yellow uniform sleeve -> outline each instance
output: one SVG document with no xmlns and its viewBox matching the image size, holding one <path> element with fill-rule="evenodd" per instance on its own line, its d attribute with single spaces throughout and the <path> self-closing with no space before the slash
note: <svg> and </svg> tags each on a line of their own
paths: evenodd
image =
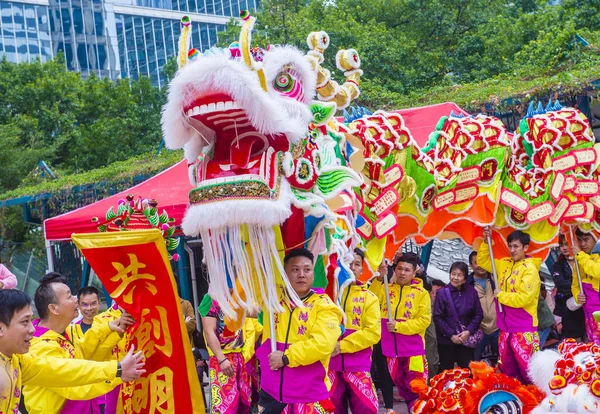
<svg viewBox="0 0 600 414">
<path fill-rule="evenodd" d="M 531 265 L 523 270 L 520 284 L 519 284 L 516 292 L 511 292 L 501 291 L 497 297 L 499 303 L 515 308 L 522 308 L 533 303 L 537 303 L 540 290 L 540 286 L 541 282 L 538 270 Z"/>
<path fill-rule="evenodd" d="M 94 362 L 83 360 L 48 357 L 50 358 L 39 357 L 29 354 L 18 355 L 21 368 L 22 381 L 22 385 L 47 387 L 50 385 L 61 387 L 76 387 L 84 385 L 99 383 L 107 381 L 112 381 L 116 379 L 117 365 L 117 361 L 105 362 Z"/>
<path fill-rule="evenodd" d="M 109 392 L 122 382 L 120 378 L 116 378 L 117 363 L 112 361 L 110 362 L 100 363 L 103 368 L 114 367 L 114 375 L 111 376 L 111 381 L 101 382 L 94 382 L 90 384 L 86 381 L 90 385 L 83 385 L 77 384 L 77 386 L 57 387 L 50 387 L 47 382 L 43 387 L 69 400 L 88 400 L 100 396 Z M 57 343 L 48 344 L 38 343 L 35 350 L 30 350 L 36 357 L 47 358 L 51 363 L 54 359 L 61 360 L 74 361 L 83 363 L 77 371 L 76 376 L 80 374 L 87 375 L 91 375 L 91 361 L 64 358 Z M 59 376 L 55 371 L 49 384 L 56 385 L 54 378 Z"/>
<path fill-rule="evenodd" d="M 380 306 L 379 301 L 375 295 L 368 292 L 365 296 L 365 304 L 361 324 L 361 329 L 355 331 L 340 341 L 340 349 L 341 353 L 353 353 L 371 347 L 380 340 L 381 333 L 380 312 Z"/>
<path fill-rule="evenodd" d="M 416 314 L 412 315 L 410 319 L 396 322 L 394 329 L 395 332 L 405 335 L 412 335 L 419 334 L 423 335 L 431 322 L 431 302 L 430 297 L 427 291 L 422 290 L 420 295 Z"/>
<path fill-rule="evenodd" d="M 310 337 L 306 340 L 295 342 L 284 352 L 288 358 L 290 367 L 305 366 L 330 357 L 341 334 L 340 324 L 343 318 L 341 310 L 328 299 L 322 298 L 318 306 L 315 306 L 310 312 L 310 317 L 316 317 L 316 321 L 311 330 Z"/>
<path fill-rule="evenodd" d="M 493 273 L 492 262 L 489 252 L 490 246 L 484 241 L 480 246 L 477 253 L 477 265 L 485 270 L 490 273 Z M 496 268 L 498 269 L 498 265 L 497 260 L 495 260 L 496 264 Z"/>
<path fill-rule="evenodd" d="M 379 281 L 378 279 L 374 279 L 371 284 L 369 288 L 370 291 L 375 295 L 378 300 L 380 305 L 386 301 L 385 294 L 385 290 L 384 286 L 383 281 Z"/>
<path fill-rule="evenodd" d="M 255 353 L 255 346 L 256 342 L 262 334 L 262 327 L 256 318 L 247 317 L 244 326 L 243 330 L 244 344 L 242 350 L 242 355 L 244 356 L 244 360 L 247 362 L 251 360 Z"/>
<path fill-rule="evenodd" d="M 578 301 L 577 299 L 579 295 L 579 294 L 583 293 L 580 289 L 577 275 L 576 270 L 575 270 L 572 275 L 571 293 L 572 293 L 573 298 L 578 305 L 581 305 Z M 577 257 L 578 262 L 579 262 L 578 258 L 579 254 Z"/>
<path fill-rule="evenodd" d="M 576 259 L 579 265 L 581 271 L 585 273 L 589 277 L 595 279 L 600 279 L 600 262 L 597 257 L 593 257 L 582 251 L 581 251 L 576 255 Z M 576 272 L 573 273 L 573 279 L 576 283 L 577 277 Z"/>
<path fill-rule="evenodd" d="M 82 354 L 82 358 L 97 361 L 104 361 L 110 359 L 112 351 L 119 342 L 121 338 L 118 333 L 112 332 L 109 326 L 110 321 L 117 319 L 117 316 L 113 314 L 109 315 L 105 313 L 96 316 L 93 321 L 92 326 L 83 337 L 78 340 L 76 344 Z"/>
</svg>

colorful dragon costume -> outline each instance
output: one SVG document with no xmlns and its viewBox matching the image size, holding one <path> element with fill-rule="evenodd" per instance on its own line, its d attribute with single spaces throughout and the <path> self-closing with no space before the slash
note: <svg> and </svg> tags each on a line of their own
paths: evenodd
<svg viewBox="0 0 600 414">
<path fill-rule="evenodd" d="M 360 58 L 355 50 L 340 50 L 335 61 L 347 80 L 341 85 L 331 79 L 331 73 L 320 65 L 330 40 L 325 32 L 312 32 L 306 41 L 310 51 L 305 55 L 289 46 L 271 46 L 266 50 L 250 46 L 254 18 L 245 13 L 239 41 L 222 50 L 214 48 L 202 54 L 189 46 L 189 21 L 184 17 L 178 62 L 180 69 L 171 83 L 162 118 L 164 140 L 169 148 L 183 148 L 189 167 L 189 178 L 195 188 L 190 192 L 190 206 L 181 226 L 186 235 L 202 237 L 211 280 L 211 294 L 231 316 L 230 302 L 245 308 L 266 304 L 269 309 L 278 309 L 282 296 L 298 301 L 282 272 L 281 255 L 291 247 L 306 246 L 317 254 L 315 286 L 328 288 L 332 296 L 352 278 L 346 266 L 353 248 L 362 243 L 372 270 L 377 267 L 385 255 L 391 257 L 409 236 L 421 244 L 436 238 L 460 237 L 472 246 L 486 224 L 495 226 L 494 247 L 502 257 L 506 253 L 505 236 L 514 229 L 526 229 L 532 236 L 531 254 L 544 257 L 558 233 L 558 224 L 575 220 L 596 222 L 599 229 L 600 191 L 597 172 L 599 160 L 586 117 L 575 109 L 562 108 L 557 102 L 529 113 L 513 136 L 496 117 L 451 115 L 441 119 L 427 146 L 420 150 L 400 114 L 379 111 L 372 114 L 359 111 L 359 115 L 343 123 L 334 113 L 347 107 L 360 94 Z M 240 286 L 236 289 L 230 293 L 234 278 Z"/>
<path fill-rule="evenodd" d="M 530 363 L 530 374 L 535 385 L 547 395 L 542 402 L 532 413 L 536 414 L 549 413 L 595 413 L 600 411 L 600 348 L 592 343 L 584 344 L 568 338 L 559 345 L 558 351 L 548 350 L 535 354 Z"/>
<path fill-rule="evenodd" d="M 433 378 L 429 387 L 424 380 L 416 380 L 410 383 L 413 391 L 419 393 L 419 400 L 413 409 L 413 414 L 498 414 L 502 413 L 511 414 L 530 414 L 545 396 L 534 386 L 525 386 L 515 379 L 497 372 L 483 362 L 472 362 L 469 369 L 456 369 L 444 371 Z"/>
<path fill-rule="evenodd" d="M 559 344 L 558 351 L 548 350 L 536 353 L 530 361 L 529 371 L 535 385 L 524 386 L 517 380 L 496 372 L 484 363 L 472 362 L 469 369 L 455 369 L 442 372 L 432 379 L 429 387 L 423 380 L 416 380 L 411 383 L 412 389 L 420 394 L 420 400 L 414 407 L 414 414 L 469 413 L 519 413 L 528 414 L 563 413 L 596 413 L 600 411 L 600 347 L 592 343 L 579 343 L 572 339 L 568 339 Z"/>
<path fill-rule="evenodd" d="M 307 42 L 314 49 L 307 57 L 291 46 L 271 46 L 266 50 L 251 46 L 251 34 L 255 19 L 245 13 L 239 42 L 226 49 L 211 49 L 203 54 L 189 47 L 189 20 L 184 17 L 178 62 L 180 68 L 169 87 L 168 101 L 163 110 L 162 121 L 164 139 L 168 148 L 183 148 L 189 167 L 189 179 L 195 187 L 189 194 L 190 204 L 182 223 L 183 232 L 189 236 L 202 236 L 206 262 L 211 278 L 210 295 L 219 302 L 226 314 L 233 315 L 234 307 L 251 308 L 264 305 L 271 310 L 279 310 L 282 297 L 300 303 L 284 275 L 282 256 L 288 248 L 306 246 L 319 256 L 315 272 L 331 278 L 343 272 L 343 279 L 350 279 L 350 273 L 343 263 L 349 262 L 351 249 L 358 241 L 353 232 L 354 224 L 344 212 L 354 205 L 346 201 L 350 188 L 361 185 L 362 179 L 348 164 L 349 158 L 357 152 L 342 134 L 329 134 L 327 125 L 332 122 L 336 110 L 343 108 L 359 94 L 360 60 L 355 50 L 342 50 L 337 53 L 338 67 L 346 72 L 347 82 L 341 85 L 331 80 L 330 73 L 319 65 L 330 40 L 325 32 L 311 33 Z M 316 91 L 323 102 L 312 101 Z M 337 205 L 338 214 L 326 204 Z M 239 286 L 230 293 L 234 279 Z M 346 189 L 346 198 L 336 199 Z"/>
<path fill-rule="evenodd" d="M 545 258 L 551 245 L 556 242 L 560 224 L 599 223 L 597 212 L 600 208 L 598 172 L 599 157 L 587 118 L 578 109 L 564 108 L 556 101 L 543 109 L 540 104 L 535 111 L 532 104 L 515 135 L 508 133 L 500 121 L 492 117 L 481 116 L 466 118 L 449 117 L 441 120 L 424 151 L 433 163 L 425 165 L 435 179 L 433 202 L 435 220 L 424 219 L 416 238 L 418 242 L 423 243 L 434 238 L 447 238 L 460 237 L 470 246 L 481 236 L 481 226 L 494 225 L 494 248 L 501 257 L 507 254 L 506 236 L 515 229 L 525 230 L 530 234 L 532 241 L 528 254 Z"/>
</svg>

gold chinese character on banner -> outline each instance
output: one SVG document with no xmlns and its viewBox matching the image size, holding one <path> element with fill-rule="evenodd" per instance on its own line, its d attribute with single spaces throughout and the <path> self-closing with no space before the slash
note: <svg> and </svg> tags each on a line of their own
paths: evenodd
<svg viewBox="0 0 600 414">
<path fill-rule="evenodd" d="M 124 294 L 123 299 L 125 303 L 132 304 L 133 302 L 133 294 L 136 286 L 129 286 L 134 282 L 141 280 L 150 280 L 155 282 L 156 278 L 154 275 L 147 273 L 138 273 L 140 269 L 147 267 L 144 263 L 140 263 L 136 255 L 130 253 L 128 256 L 130 260 L 130 264 L 127 266 L 118 262 L 112 262 L 113 267 L 117 270 L 117 274 L 109 279 L 114 282 L 120 282 L 119 286 L 112 291 L 112 297 L 117 298 Z M 154 295 L 157 293 L 157 289 L 153 284 L 146 282 L 145 284 L 149 291 Z"/>
<path fill-rule="evenodd" d="M 155 412 L 165 414 L 169 414 L 174 412 L 173 377 L 173 373 L 171 369 L 167 367 L 162 367 L 150 376 L 150 389 L 151 401 L 150 412 Z"/>
<path fill-rule="evenodd" d="M 137 329 L 133 337 L 137 340 L 137 348 L 143 351 L 146 358 L 150 357 L 154 354 L 156 349 L 160 350 L 165 356 L 169 357 L 172 355 L 173 347 L 167 321 L 167 314 L 164 307 L 159 306 L 155 307 L 158 312 L 160 320 L 153 318 L 147 318 L 150 313 L 149 309 L 142 310 L 140 325 Z"/>
<path fill-rule="evenodd" d="M 170 414 L 174 412 L 173 373 L 169 367 L 163 367 L 145 377 L 141 377 L 133 383 L 133 382 L 122 384 L 122 391 L 123 409 L 125 414 L 133 414 L 143 412 L 153 413 Z"/>
</svg>

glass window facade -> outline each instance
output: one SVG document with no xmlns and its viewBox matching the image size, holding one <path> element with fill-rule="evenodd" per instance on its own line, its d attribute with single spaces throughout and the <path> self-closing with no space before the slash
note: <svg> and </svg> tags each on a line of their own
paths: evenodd
<svg viewBox="0 0 600 414">
<path fill-rule="evenodd" d="M 96 0 L 50 0 L 51 31 L 55 53 L 62 51 L 65 56 L 67 69 L 81 72 L 84 77 L 93 72 L 102 77 L 118 78 L 120 74 L 117 58 L 114 54 L 110 44 L 102 1 Z"/>
<path fill-rule="evenodd" d="M 0 56 L 5 55 L 9 61 L 17 63 L 22 62 L 31 62 L 37 60 L 46 61 L 53 56 L 49 23 L 49 7 L 43 6 L 4 1 L 0 1 Z"/>
<path fill-rule="evenodd" d="M 136 16 L 122 15 L 116 14 L 116 23 L 120 57 L 120 63 L 122 76 L 137 79 L 141 76 L 150 77 L 155 85 L 161 87 L 165 85 L 166 81 L 165 77 L 161 70 L 165 63 L 176 54 L 178 40 L 180 33 L 180 20 L 175 20 Z M 218 32 L 224 30 L 226 26 L 216 24 L 192 22 L 192 46 L 202 51 L 216 44 Z"/>
<path fill-rule="evenodd" d="M 0 56 L 5 55 L 10 62 L 29 62 L 39 59 L 43 62 L 62 52 L 67 69 L 80 72 L 85 77 L 93 72 L 99 76 L 114 79 L 130 77 L 136 79 L 142 76 L 150 77 L 155 85 L 162 87 L 166 82 L 162 69 L 168 60 L 175 56 L 180 32 L 180 21 L 172 11 L 184 13 L 200 13 L 193 17 L 192 28 L 192 46 L 202 51 L 216 44 L 219 31 L 224 30 L 228 16 L 237 17 L 242 9 L 256 9 L 259 0 L 133 0 L 133 4 L 142 7 L 156 9 L 155 13 L 133 8 L 124 12 L 123 6 L 131 0 L 47 0 L 49 5 L 38 5 L 4 0 L 0 0 Z M 218 16 L 224 24 L 200 22 L 205 14 Z M 159 17 L 162 10 L 168 10 L 164 17 Z M 121 7 L 120 11 L 115 10 L 117 6 Z"/>
<path fill-rule="evenodd" d="M 170 0 L 134 0 L 137 6 L 153 8 L 173 10 L 185 12 L 192 12 L 212 15 L 238 17 L 241 10 L 256 10 L 259 4 L 258 0 Z"/>
</svg>

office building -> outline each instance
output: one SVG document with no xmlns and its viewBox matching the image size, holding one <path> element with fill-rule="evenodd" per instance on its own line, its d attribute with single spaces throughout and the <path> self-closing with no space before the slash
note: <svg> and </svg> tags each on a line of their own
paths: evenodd
<svg viewBox="0 0 600 414">
<path fill-rule="evenodd" d="M 166 82 L 160 71 L 169 58 L 175 56 L 180 29 L 180 19 L 185 15 L 190 16 L 192 23 L 192 45 L 201 51 L 209 48 L 217 42 L 218 32 L 223 30 L 230 18 L 239 16 L 240 10 L 256 9 L 258 0 L 14 0 L 10 1 L 0 0 L 0 56 L 4 55 L 11 62 L 30 62 L 36 59 L 46 61 L 62 51 L 67 69 L 80 72 L 84 77 L 93 72 L 99 76 L 114 79 L 130 77 L 150 76 L 155 85 L 162 87 Z"/>
</svg>

